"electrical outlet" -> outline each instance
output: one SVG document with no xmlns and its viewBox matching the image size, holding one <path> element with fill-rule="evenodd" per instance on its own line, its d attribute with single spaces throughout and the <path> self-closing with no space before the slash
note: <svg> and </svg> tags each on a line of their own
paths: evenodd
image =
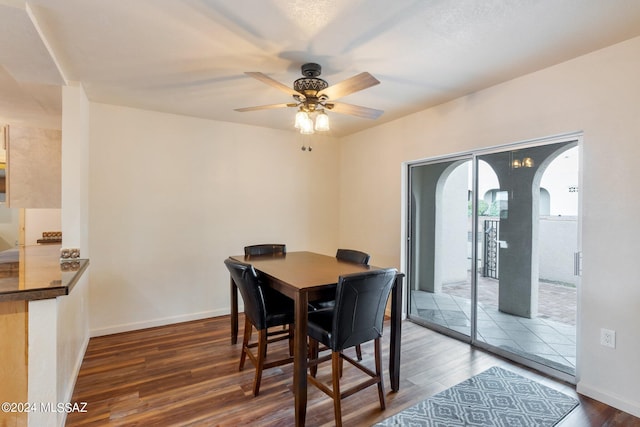
<svg viewBox="0 0 640 427">
<path fill-rule="evenodd" d="M 616 331 L 607 329 L 601 328 L 600 339 L 600 344 L 607 347 L 614 348 L 615 348 L 615 332 Z"/>
</svg>

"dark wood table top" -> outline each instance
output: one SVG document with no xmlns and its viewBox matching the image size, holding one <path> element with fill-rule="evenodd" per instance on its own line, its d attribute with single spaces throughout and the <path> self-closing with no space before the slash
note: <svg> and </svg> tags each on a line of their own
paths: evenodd
<svg viewBox="0 0 640 427">
<path fill-rule="evenodd" d="M 254 268 L 265 274 L 296 287 L 300 289 L 311 289 L 337 283 L 340 275 L 379 269 L 378 267 L 357 264 L 339 260 L 334 256 L 330 256 L 304 251 L 302 252 L 291 252 L 279 255 L 243 256 L 245 255 L 231 256 L 236 260 L 252 264 Z"/>
</svg>

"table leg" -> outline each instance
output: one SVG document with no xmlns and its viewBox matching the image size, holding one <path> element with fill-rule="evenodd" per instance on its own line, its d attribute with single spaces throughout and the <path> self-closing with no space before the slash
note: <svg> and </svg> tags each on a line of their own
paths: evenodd
<svg viewBox="0 0 640 427">
<path fill-rule="evenodd" d="M 305 426 L 307 398 L 307 324 L 308 302 L 308 296 L 306 292 L 298 292 L 294 298 L 295 310 L 295 325 L 294 348 L 294 381 L 293 385 L 295 400 L 295 426 Z"/>
<path fill-rule="evenodd" d="M 402 298 L 403 276 L 397 274 L 392 292 L 391 313 L 390 350 L 389 367 L 391 386 L 392 391 L 396 392 L 399 390 L 400 374 L 401 333 L 402 317 Z"/>
<path fill-rule="evenodd" d="M 236 344 L 238 335 L 238 292 L 237 287 L 233 279 L 230 279 L 230 284 L 231 306 L 231 344 Z"/>
</svg>

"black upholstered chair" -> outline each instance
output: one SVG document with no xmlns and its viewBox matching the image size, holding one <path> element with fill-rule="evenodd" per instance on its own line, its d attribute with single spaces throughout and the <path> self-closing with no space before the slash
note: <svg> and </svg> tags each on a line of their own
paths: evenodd
<svg viewBox="0 0 640 427">
<path fill-rule="evenodd" d="M 310 339 L 310 353 L 309 368 L 315 367 L 319 364 L 330 359 L 332 363 L 332 389 L 315 378 L 315 369 L 310 369 L 311 373 L 308 377 L 309 382 L 333 398 L 336 425 L 341 427 L 341 399 L 377 383 L 380 408 L 385 409 L 384 389 L 382 371 L 381 339 L 386 304 L 397 273 L 396 269 L 383 269 L 341 276 L 336 289 L 336 299 L 334 308 L 308 312 L 308 335 Z M 367 342 L 374 340 L 375 356 L 375 372 L 362 365 L 344 354 L 343 350 Z M 347 361 L 368 375 L 370 378 L 343 391 L 340 386 L 342 359 Z M 318 357 L 319 342 L 331 349 L 331 355 Z"/>
<path fill-rule="evenodd" d="M 244 246 L 244 250 L 245 256 L 258 256 L 263 255 L 286 254 L 286 244 L 259 244 L 257 245 Z"/>
<path fill-rule="evenodd" d="M 338 249 L 336 253 L 336 258 L 341 261 L 349 262 L 358 264 L 367 265 L 369 261 L 370 255 L 364 252 L 356 250 L 348 249 Z M 328 308 L 332 308 L 335 303 L 335 298 L 331 298 L 326 300 L 312 301 L 310 304 L 310 310 L 315 310 Z"/>
<path fill-rule="evenodd" d="M 359 264 L 368 265 L 370 259 L 370 255 L 364 252 L 356 250 L 348 249 L 338 249 L 336 254 L 336 258 L 340 260 Z"/>
<path fill-rule="evenodd" d="M 336 253 L 336 258 L 339 260 L 358 264 L 367 265 L 370 259 L 370 254 L 361 251 L 349 249 L 338 249 Z M 332 308 L 335 303 L 335 298 L 330 298 L 332 299 L 324 300 L 314 301 L 309 304 L 309 309 L 313 311 L 321 309 Z M 359 345 L 355 347 L 358 360 L 362 360 L 361 348 Z"/>
<path fill-rule="evenodd" d="M 253 395 L 258 396 L 263 369 L 274 367 L 293 362 L 293 338 L 294 304 L 293 300 L 268 287 L 262 285 L 252 265 L 236 261 L 229 258 L 224 261 L 234 282 L 239 289 L 244 302 L 245 326 L 239 370 L 243 369 L 247 355 L 256 368 L 253 387 Z M 289 339 L 289 357 L 265 362 L 267 354 L 267 343 Z M 250 343 L 253 327 L 258 331 L 258 342 Z M 287 329 L 268 331 L 269 327 L 288 325 Z M 253 354 L 251 349 L 257 347 L 257 353 Z"/>
</svg>

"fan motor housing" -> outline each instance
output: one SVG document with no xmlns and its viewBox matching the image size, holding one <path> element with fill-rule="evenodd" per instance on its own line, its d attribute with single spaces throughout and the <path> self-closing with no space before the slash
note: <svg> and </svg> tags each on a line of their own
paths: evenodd
<svg viewBox="0 0 640 427">
<path fill-rule="evenodd" d="M 321 67 L 319 64 L 315 63 L 306 63 L 301 66 L 301 71 L 303 76 L 308 77 L 318 77 L 321 73 Z"/>
<path fill-rule="evenodd" d="M 301 70 L 303 77 L 294 81 L 293 88 L 298 92 L 304 95 L 307 99 L 316 97 L 317 93 L 325 89 L 329 86 L 326 81 L 318 77 L 321 73 L 321 66 L 316 63 L 306 63 L 301 66 Z"/>
</svg>

